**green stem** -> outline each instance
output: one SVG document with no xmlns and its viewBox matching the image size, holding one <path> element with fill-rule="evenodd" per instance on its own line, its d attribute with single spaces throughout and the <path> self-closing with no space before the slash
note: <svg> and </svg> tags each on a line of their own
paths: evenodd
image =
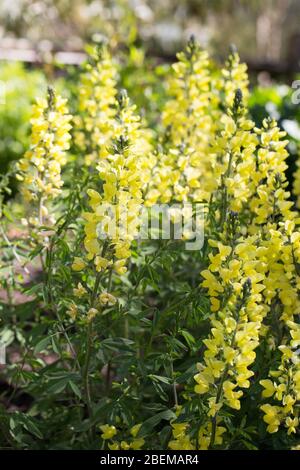
<svg viewBox="0 0 300 470">
<path fill-rule="evenodd" d="M 7 244 L 10 249 L 11 249 L 12 253 L 15 258 L 20 264 L 22 267 L 22 260 L 20 256 L 18 254 L 16 250 L 14 245 L 11 243 L 4 230 L 1 224 L 0 226 L 0 230 L 4 240 Z M 29 274 L 29 270 L 24 265 L 24 271 L 28 274 Z"/>
<path fill-rule="evenodd" d="M 174 377 L 174 370 L 173 363 L 173 359 L 171 359 L 171 367 L 172 383 L 174 399 L 174 403 L 177 408 L 178 404 L 178 398 L 176 386 L 176 381 Z"/>
<path fill-rule="evenodd" d="M 86 339 L 86 351 L 85 360 L 82 372 L 83 383 L 85 392 L 86 403 L 89 417 L 90 421 L 93 417 L 93 413 L 91 396 L 89 376 L 90 363 L 91 359 L 92 347 L 93 325 L 92 319 L 88 324 L 87 328 Z M 99 287 L 102 273 L 98 271 L 96 278 L 90 302 L 90 308 L 94 307 Z M 92 436 L 94 432 L 92 428 L 91 434 Z"/>
<path fill-rule="evenodd" d="M 86 352 L 85 361 L 82 374 L 83 378 L 83 382 L 85 391 L 86 403 L 88 411 L 89 418 L 92 419 L 93 412 L 92 411 L 92 405 L 90 389 L 89 376 L 89 369 L 91 356 L 92 346 L 92 332 L 93 334 L 92 325 L 92 321 L 90 321 L 87 328 L 86 345 Z"/>
<path fill-rule="evenodd" d="M 79 371 L 80 369 L 80 365 L 78 360 L 77 355 L 72 343 L 66 330 L 55 303 L 53 300 L 52 289 L 52 264 L 53 258 L 54 238 L 52 238 L 50 244 L 48 252 L 48 263 L 49 263 L 46 275 L 47 300 L 51 310 L 53 311 L 56 316 L 58 320 L 60 329 L 66 340 L 72 354 L 74 358 L 75 363 Z"/>
</svg>

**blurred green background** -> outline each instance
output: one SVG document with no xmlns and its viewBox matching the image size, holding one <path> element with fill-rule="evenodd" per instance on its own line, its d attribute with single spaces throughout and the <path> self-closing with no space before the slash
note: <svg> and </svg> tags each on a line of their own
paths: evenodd
<svg viewBox="0 0 300 470">
<path fill-rule="evenodd" d="M 159 0 L 0 0 L 0 38 L 23 40 L 23 46 L 38 48 L 45 51 L 50 49 L 73 50 L 82 50 L 84 44 L 95 34 L 110 36 L 111 40 L 122 40 L 128 42 L 129 36 L 136 37 L 150 48 L 155 55 L 173 55 L 192 33 L 207 47 L 218 56 L 225 55 L 231 42 L 237 45 L 243 58 L 253 62 L 264 61 L 276 62 L 294 60 L 297 53 L 299 58 L 299 26 L 300 4 L 298 0 Z"/>
</svg>

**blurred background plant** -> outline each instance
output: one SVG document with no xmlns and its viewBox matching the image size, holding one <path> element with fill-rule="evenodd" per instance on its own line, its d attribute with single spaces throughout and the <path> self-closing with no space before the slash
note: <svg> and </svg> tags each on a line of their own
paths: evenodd
<svg viewBox="0 0 300 470">
<path fill-rule="evenodd" d="M 264 118 L 268 115 L 277 120 L 279 126 L 286 132 L 289 141 L 288 148 L 289 154 L 287 176 L 291 186 L 293 179 L 293 175 L 296 169 L 296 163 L 299 155 L 300 135 L 300 110 L 299 105 L 293 100 L 294 89 L 282 83 L 269 83 L 264 86 L 260 85 L 253 88 L 249 101 L 250 111 L 257 126 L 261 125 Z"/>
<path fill-rule="evenodd" d="M 169 69 L 168 64 L 174 60 L 176 51 L 181 49 L 192 33 L 217 61 L 224 61 L 231 43 L 235 43 L 242 59 L 248 63 L 252 87 L 257 85 L 250 104 L 254 120 L 258 123 L 268 114 L 274 114 L 292 139 L 289 149 L 292 156 L 292 174 L 299 136 L 298 124 L 299 118 L 298 105 L 292 105 L 290 85 L 299 69 L 300 57 L 300 34 L 299 27 L 300 3 L 296 0 L 192 0 L 158 2 L 157 0 L 13 0 L 2 0 L 0 7 L 0 80 L 5 83 L 6 93 L 5 103 L 0 108 L 1 139 L 0 144 L 0 173 L 6 172 L 9 161 L 21 158 L 28 143 L 28 132 L 30 104 L 39 91 L 45 89 L 46 83 L 60 75 L 64 95 L 72 96 L 74 79 L 78 73 L 78 66 L 84 59 L 85 43 L 108 41 L 112 49 L 117 49 L 121 64 L 120 84 L 126 88 L 142 115 L 147 114 L 150 126 L 157 120 L 165 92 L 163 81 L 155 82 L 153 72 L 163 78 Z M 68 65 L 62 71 L 61 64 Z"/>
<path fill-rule="evenodd" d="M 0 63 L 0 71 L 1 81 L 5 83 L 3 94 L 3 103 L 0 107 L 0 126 L 1 130 L 0 151 L 1 173 L 7 171 L 8 163 L 20 157 L 25 151 L 28 145 L 28 132 L 30 125 L 31 104 L 35 97 L 46 83 L 45 78 L 41 72 L 36 70 L 28 72 L 19 61 L 14 63 Z"/>
<path fill-rule="evenodd" d="M 0 107 L 0 177 L 7 174 L 9 187 L 13 190 L 13 194 L 17 183 L 11 164 L 22 157 L 29 145 L 29 138 L 31 111 L 31 107 L 36 98 L 44 95 L 47 85 L 49 81 L 53 82 L 59 91 L 63 90 L 64 95 L 68 97 L 72 97 L 72 73 L 69 74 L 68 85 L 64 77 L 51 77 L 46 69 L 27 68 L 25 64 L 19 61 L 16 62 L 4 61 L 0 63 L 0 74 L 2 86 L 2 103 Z"/>
<path fill-rule="evenodd" d="M 109 37 L 115 47 L 121 42 L 130 43 L 137 40 L 144 42 L 156 55 L 173 54 L 180 49 L 192 32 L 206 46 L 221 56 L 227 52 L 227 42 L 236 43 L 243 58 L 262 61 L 283 61 L 295 59 L 295 54 L 299 54 L 297 46 L 299 42 L 298 19 L 300 5 L 297 0 L 185 0 L 178 2 L 171 0 L 160 1 L 156 0 L 13 0 L 2 0 L 0 8 L 1 27 L 0 36 L 8 41 L 14 38 L 22 38 L 27 44 L 45 50 L 58 49 L 81 50 L 85 42 L 90 40 L 95 33 Z"/>
</svg>

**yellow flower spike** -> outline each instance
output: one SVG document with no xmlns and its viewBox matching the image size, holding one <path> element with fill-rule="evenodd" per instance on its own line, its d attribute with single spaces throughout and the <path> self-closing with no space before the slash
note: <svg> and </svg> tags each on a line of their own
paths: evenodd
<svg viewBox="0 0 300 470">
<path fill-rule="evenodd" d="M 85 163 L 90 166 L 94 166 L 103 158 L 108 154 L 107 150 L 113 134 L 114 120 L 116 112 L 115 108 L 116 96 L 117 69 L 112 59 L 108 49 L 105 45 L 100 45 L 89 49 L 90 58 L 90 62 L 85 65 L 81 78 L 79 97 L 79 108 L 80 114 L 76 117 L 75 124 L 75 142 L 81 151 L 85 152 L 87 148 L 86 142 L 88 141 L 92 151 L 86 155 Z"/>
<path fill-rule="evenodd" d="M 115 100 L 115 113 L 112 118 L 113 132 L 110 138 L 110 148 L 104 158 L 98 160 L 97 168 L 103 183 L 103 195 L 93 190 L 89 190 L 91 212 L 84 214 L 85 221 L 85 238 L 84 243 L 87 253 L 87 258 L 94 261 L 97 271 L 107 271 L 111 265 L 120 276 L 126 272 L 126 263 L 131 254 L 131 244 L 138 232 L 140 220 L 140 209 L 143 202 L 143 191 L 145 187 L 145 179 L 141 177 L 143 172 L 150 169 L 151 165 L 148 158 L 151 152 L 151 147 L 146 145 L 145 136 L 145 131 L 142 127 L 139 116 L 135 114 L 135 106 L 131 105 L 125 91 L 122 91 Z M 105 241 L 105 251 L 103 249 Z"/>
<path fill-rule="evenodd" d="M 19 172 L 19 179 L 23 180 L 21 187 L 21 192 L 26 200 L 31 201 L 40 201 L 39 220 L 39 224 L 43 225 L 44 219 L 48 220 L 48 209 L 45 202 L 55 198 L 60 194 L 63 183 L 61 176 L 61 168 L 67 163 L 67 150 L 69 149 L 71 136 L 69 132 L 71 128 L 70 122 L 72 118 L 68 113 L 66 102 L 61 96 L 55 94 L 53 89 L 49 86 L 47 100 L 43 99 L 38 99 L 32 109 L 31 130 L 31 148 L 17 164 L 17 168 Z"/>
<path fill-rule="evenodd" d="M 210 60 L 206 51 L 202 50 L 194 38 L 190 38 L 185 50 L 177 55 L 178 61 L 172 68 L 172 74 L 167 82 L 169 97 L 163 110 L 162 121 L 167 137 L 166 148 L 159 149 L 158 153 L 157 164 L 153 171 L 153 175 L 146 198 L 146 203 L 167 203 L 172 200 L 180 202 L 209 200 L 210 192 L 216 187 L 212 158 L 207 158 L 209 151 L 209 137 L 215 128 L 215 119 L 217 112 L 217 104 L 211 89 L 212 78 L 210 68 Z"/>
<path fill-rule="evenodd" d="M 209 239 L 208 267 L 202 273 L 202 287 L 206 289 L 211 302 L 212 324 L 209 337 L 203 341 L 206 347 L 203 364 L 195 378 L 195 392 L 203 394 L 211 416 L 218 417 L 218 405 L 226 405 L 238 411 L 241 406 L 242 388 L 249 388 L 255 373 L 250 368 L 256 359 L 255 350 L 264 337 L 273 348 L 278 347 L 269 327 L 262 323 L 272 307 L 279 310 L 278 322 L 290 329 L 290 339 L 285 335 L 279 349 L 282 354 L 281 363 L 276 371 L 269 371 L 271 379 L 261 380 L 263 397 L 276 400 L 279 406 L 263 405 L 264 417 L 268 432 L 276 433 L 283 419 L 291 418 L 287 421 L 293 434 L 295 402 L 300 399 L 300 383 L 299 358 L 295 349 L 300 345 L 299 329 L 292 320 L 300 314 L 300 303 L 297 290 L 300 286 L 297 272 L 300 261 L 300 237 L 297 231 L 298 221 L 291 209 L 285 173 L 287 153 L 284 135 L 279 129 L 275 121 L 268 119 L 264 121 L 262 129 L 257 129 L 247 117 L 244 107 L 247 83 L 246 68 L 240 65 L 238 57 L 234 52 L 219 84 L 225 95 L 225 99 L 229 106 L 226 115 L 220 117 L 218 123 L 219 129 L 211 149 L 215 163 L 214 171 L 217 187 L 214 193 L 214 201 L 219 203 L 220 207 L 215 216 L 220 216 L 221 233 Z M 202 429 L 201 446 L 208 448 L 210 438 L 209 419 Z M 237 238 L 230 232 L 235 223 L 241 225 L 236 232 L 242 234 Z M 245 292 L 246 278 L 252 287 L 248 291 L 246 300 L 242 302 Z M 235 83 L 239 82 L 243 92 L 236 91 Z M 209 371 L 211 379 L 207 379 L 204 372 Z M 216 403 L 216 392 L 220 398 Z M 222 385 L 223 395 L 219 390 Z"/>
<path fill-rule="evenodd" d="M 223 90 L 225 94 L 225 101 L 227 106 L 231 107 L 233 104 L 235 93 L 238 88 L 242 91 L 244 98 L 245 105 L 247 102 L 249 93 L 248 88 L 249 82 L 247 72 L 247 68 L 246 64 L 240 62 L 239 56 L 236 50 L 232 50 L 230 54 L 226 63 L 226 67 L 222 71 L 222 77 L 220 85 Z"/>
</svg>

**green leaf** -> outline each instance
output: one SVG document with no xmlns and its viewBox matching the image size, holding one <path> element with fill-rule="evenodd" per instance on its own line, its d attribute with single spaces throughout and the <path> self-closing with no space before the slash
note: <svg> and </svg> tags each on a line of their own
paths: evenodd
<svg viewBox="0 0 300 470">
<path fill-rule="evenodd" d="M 258 449 L 255 445 L 248 441 L 243 439 L 241 442 L 245 445 L 246 449 L 251 450 L 258 450 Z"/>
<path fill-rule="evenodd" d="M 44 439 L 42 434 L 35 423 L 34 419 L 23 413 L 17 412 L 16 412 L 10 420 L 10 427 L 13 431 L 15 429 L 19 426 L 18 425 L 22 427 L 31 433 L 35 436 L 40 439 Z"/>
<path fill-rule="evenodd" d="M 176 414 L 171 410 L 165 410 L 146 420 L 142 425 L 138 433 L 138 437 L 144 437 L 150 434 L 154 427 L 158 425 L 162 420 L 170 421 L 174 419 L 175 421 L 176 417 Z"/>
<path fill-rule="evenodd" d="M 82 397 L 82 396 L 81 392 L 79 388 L 74 382 L 70 381 L 69 384 L 74 393 L 77 397 L 81 399 Z"/>
<path fill-rule="evenodd" d="M 190 349 L 192 349 L 194 344 L 195 344 L 195 339 L 192 335 L 192 334 L 185 330 L 179 330 L 180 334 L 183 336 L 187 343 Z"/>
<path fill-rule="evenodd" d="M 68 378 L 64 378 L 60 380 L 59 380 L 54 383 L 52 383 L 48 389 L 48 393 L 51 394 L 51 393 L 55 394 L 60 393 L 64 390 L 69 382 Z"/>
<path fill-rule="evenodd" d="M 131 346 L 135 343 L 134 342 L 128 339 L 119 337 L 121 338 L 108 338 L 104 340 L 101 342 L 101 346 L 105 349 L 107 349 L 113 351 L 130 351 L 132 350 Z"/>
<path fill-rule="evenodd" d="M 36 344 L 36 345 L 34 349 L 34 354 L 37 354 L 46 349 L 48 348 L 46 347 L 50 344 L 51 340 L 51 337 L 47 337 L 45 338 L 44 338 Z"/>
<path fill-rule="evenodd" d="M 197 369 L 196 365 L 192 365 L 191 367 L 178 377 L 177 376 L 176 382 L 179 383 L 185 383 L 192 377 L 197 373 Z"/>
<path fill-rule="evenodd" d="M 170 378 L 162 376 L 154 375 L 155 374 L 150 374 L 149 377 L 151 380 L 158 381 L 162 382 L 168 385 L 170 385 Z"/>
<path fill-rule="evenodd" d="M 169 397 L 165 391 L 164 390 L 160 383 L 158 382 L 152 381 L 153 385 L 157 393 L 162 401 L 167 402 L 169 401 Z"/>
<path fill-rule="evenodd" d="M 55 353 L 59 355 L 60 355 L 59 346 L 59 344 L 56 337 L 54 335 L 51 339 L 52 348 Z"/>
</svg>

